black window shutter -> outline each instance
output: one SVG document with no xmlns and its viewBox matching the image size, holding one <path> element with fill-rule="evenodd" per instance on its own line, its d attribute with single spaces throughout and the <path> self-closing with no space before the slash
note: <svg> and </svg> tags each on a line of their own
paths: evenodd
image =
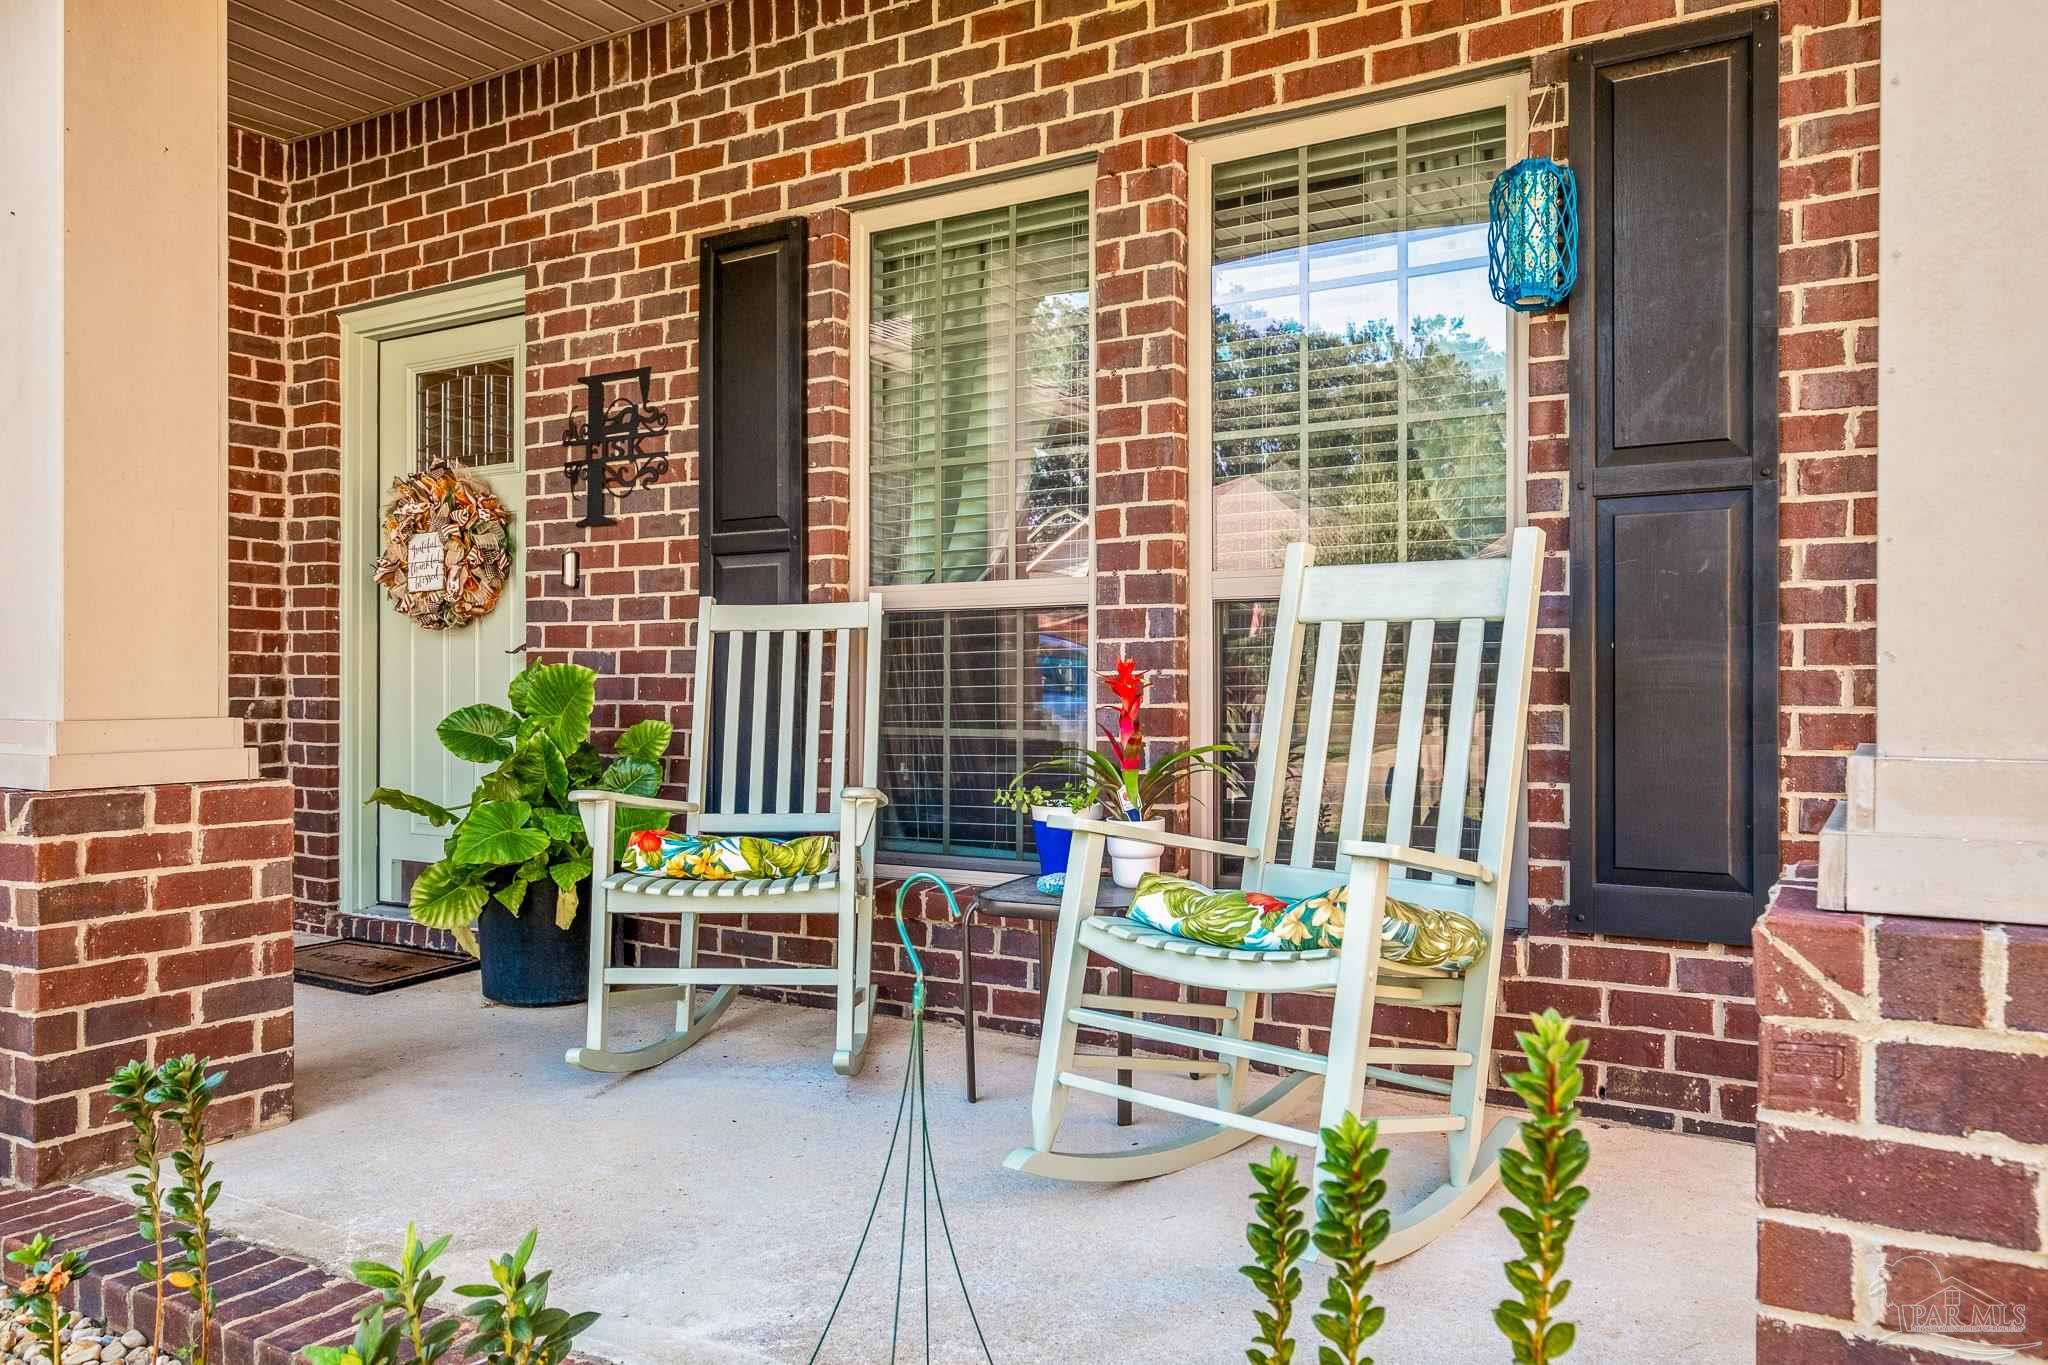
<svg viewBox="0 0 2048 1365">
<path fill-rule="evenodd" d="M 1572 845 L 1570 922 L 1574 929 L 1703 942 L 1746 943 L 1777 869 L 1777 38 L 1771 12 L 1752 10 L 1591 46 L 1572 54 L 1568 141 L 1582 196 L 1581 283 L 1571 305 Z"/>
<path fill-rule="evenodd" d="M 722 601 L 750 604 L 804 601 L 806 594 L 805 503 L 805 437 L 807 224 L 799 217 L 704 239 L 700 253 L 699 416 L 701 591 Z"/>
</svg>

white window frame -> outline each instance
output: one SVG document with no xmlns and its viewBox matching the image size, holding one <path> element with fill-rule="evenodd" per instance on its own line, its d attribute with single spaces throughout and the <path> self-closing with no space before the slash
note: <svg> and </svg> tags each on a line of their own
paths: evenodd
<svg viewBox="0 0 2048 1365">
<path fill-rule="evenodd" d="M 859 209 L 851 213 L 849 422 L 850 444 L 850 585 L 855 600 L 870 594 L 870 415 L 868 333 L 870 318 L 872 246 L 874 235 L 891 229 L 1078 193 L 1090 196 L 1088 259 L 1093 262 L 1096 240 L 1092 195 L 1096 169 L 1090 163 L 984 183 Z M 1003 580 L 983 584 L 941 583 L 877 587 L 885 612 L 1061 607 L 1084 607 L 1087 613 L 1089 714 L 1093 715 L 1096 688 L 1093 652 L 1096 638 L 1094 518 L 1097 470 L 1093 374 L 1097 335 L 1095 295 L 1091 278 L 1088 318 L 1088 570 L 1085 576 Z M 991 885 L 1020 876 L 1016 868 L 995 864 L 975 868 L 976 858 L 944 858 L 949 880 L 966 886 Z M 878 856 L 878 873 L 897 874 L 918 869 L 931 859 L 907 863 L 883 850 Z"/>
<path fill-rule="evenodd" d="M 1278 597 L 1280 572 L 1219 573 L 1214 570 L 1213 498 L 1214 494 L 1213 429 L 1213 186 L 1215 167 L 1250 157 L 1291 150 L 1491 108 L 1505 107 L 1507 159 L 1512 163 L 1526 143 L 1529 78 L 1523 73 L 1457 85 L 1273 123 L 1197 141 L 1190 145 L 1189 367 L 1191 463 L 1200 466 L 1190 477 L 1190 674 L 1191 727 L 1195 744 L 1216 743 L 1219 727 L 1218 635 L 1214 616 L 1220 602 Z M 1506 414 L 1507 452 L 1506 524 L 1509 530 L 1524 524 L 1527 463 L 1526 402 L 1527 314 L 1509 311 Z M 1220 798 L 1212 779 L 1195 816 L 1198 829 L 1211 838 L 1220 827 Z"/>
</svg>

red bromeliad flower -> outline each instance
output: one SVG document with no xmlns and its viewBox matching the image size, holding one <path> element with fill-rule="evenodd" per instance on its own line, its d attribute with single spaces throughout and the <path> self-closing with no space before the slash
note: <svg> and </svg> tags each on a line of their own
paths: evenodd
<svg viewBox="0 0 2048 1365">
<path fill-rule="evenodd" d="M 1115 726 L 1104 721 L 1102 729 L 1121 768 L 1128 773 L 1142 770 L 1143 740 L 1138 712 L 1149 684 L 1149 675 L 1138 670 L 1129 658 L 1119 658 L 1115 672 L 1104 676 L 1104 680 L 1118 699 Z"/>
</svg>

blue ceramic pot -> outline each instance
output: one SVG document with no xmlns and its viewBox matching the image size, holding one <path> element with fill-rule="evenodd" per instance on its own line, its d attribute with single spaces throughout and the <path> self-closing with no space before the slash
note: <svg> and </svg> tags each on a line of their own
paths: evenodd
<svg viewBox="0 0 2048 1365">
<path fill-rule="evenodd" d="M 1034 837 L 1041 876 L 1067 872 L 1073 833 L 1070 829 L 1052 826 L 1046 818 L 1064 808 L 1058 807 L 1032 807 Z M 1099 807 L 1092 806 L 1076 814 L 1086 818 L 1094 818 L 1100 814 Z"/>
</svg>

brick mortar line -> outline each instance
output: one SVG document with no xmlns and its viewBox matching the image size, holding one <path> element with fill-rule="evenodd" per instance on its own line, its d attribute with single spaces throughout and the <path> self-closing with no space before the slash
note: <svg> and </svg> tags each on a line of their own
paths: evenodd
<svg viewBox="0 0 2048 1365">
<path fill-rule="evenodd" d="M 2020 1267 L 2048 1270 L 2048 1251 L 2019 1249 L 1945 1234 L 1898 1228 L 1858 1221 L 1851 1217 L 1764 1205 L 1759 1207 L 1758 1221 L 1777 1223 L 1806 1230 L 1839 1234 L 1853 1244 L 1875 1247 L 1885 1244 L 1945 1256 L 1966 1256 Z"/>
<path fill-rule="evenodd" d="M 1803 1111 L 1788 1111 L 1760 1104 L 1757 1125 L 1816 1135 L 1857 1139 L 1862 1142 L 1924 1148 L 1954 1155 L 1992 1159 L 2004 1164 L 2042 1172 L 2048 1165 L 2048 1146 L 2025 1143 L 1999 1133 L 1976 1130 L 1966 1135 L 1953 1135 L 1888 1125 L 1874 1119 L 1845 1120 Z M 2048 1194 L 2048 1189 L 2037 1189 L 2037 1199 Z"/>
</svg>

